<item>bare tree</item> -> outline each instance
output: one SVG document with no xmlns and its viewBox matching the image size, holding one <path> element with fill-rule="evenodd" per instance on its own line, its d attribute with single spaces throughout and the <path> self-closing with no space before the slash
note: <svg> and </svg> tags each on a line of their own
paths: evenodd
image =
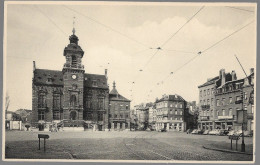
<svg viewBox="0 0 260 165">
<path fill-rule="evenodd" d="M 9 93 L 6 93 L 5 102 L 5 119 L 7 119 L 7 113 L 9 106 L 10 102 L 10 98 L 8 94 Z"/>
</svg>

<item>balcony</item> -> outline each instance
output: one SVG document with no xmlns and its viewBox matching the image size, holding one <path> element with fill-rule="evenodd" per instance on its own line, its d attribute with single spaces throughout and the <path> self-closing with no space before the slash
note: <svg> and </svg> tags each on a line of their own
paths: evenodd
<svg viewBox="0 0 260 165">
<path fill-rule="evenodd" d="M 231 116 L 218 116 L 219 121 L 220 120 L 233 119 L 235 117 Z"/>
<path fill-rule="evenodd" d="M 254 120 L 254 114 L 252 113 L 247 113 L 247 119 L 252 120 Z"/>
<path fill-rule="evenodd" d="M 209 116 L 200 116 L 200 120 L 203 121 L 208 121 L 209 120 Z"/>
<path fill-rule="evenodd" d="M 202 110 L 205 110 L 210 109 L 210 105 L 201 105 Z"/>
<path fill-rule="evenodd" d="M 80 69 L 84 69 L 84 65 L 79 64 L 75 64 L 65 63 L 64 66 L 64 68 L 71 68 Z"/>
<path fill-rule="evenodd" d="M 235 101 L 235 104 L 241 104 L 242 102 L 242 100 L 239 100 Z"/>
</svg>

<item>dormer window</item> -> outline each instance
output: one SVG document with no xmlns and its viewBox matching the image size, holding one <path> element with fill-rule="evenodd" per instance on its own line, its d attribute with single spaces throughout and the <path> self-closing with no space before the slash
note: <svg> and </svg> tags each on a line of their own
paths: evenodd
<svg viewBox="0 0 260 165">
<path fill-rule="evenodd" d="M 92 85 L 95 86 L 97 86 L 97 81 L 92 81 Z"/>
</svg>

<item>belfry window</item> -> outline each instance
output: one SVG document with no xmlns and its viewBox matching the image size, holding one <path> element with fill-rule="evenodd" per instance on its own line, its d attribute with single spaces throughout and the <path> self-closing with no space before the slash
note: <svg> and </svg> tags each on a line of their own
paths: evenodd
<svg viewBox="0 0 260 165">
<path fill-rule="evenodd" d="M 72 66 L 76 67 L 77 63 L 77 59 L 75 55 L 72 55 Z"/>
</svg>

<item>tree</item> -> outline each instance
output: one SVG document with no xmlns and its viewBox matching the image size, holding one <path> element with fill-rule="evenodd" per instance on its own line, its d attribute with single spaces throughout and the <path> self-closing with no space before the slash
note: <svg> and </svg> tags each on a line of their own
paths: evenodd
<svg viewBox="0 0 260 165">
<path fill-rule="evenodd" d="M 10 101 L 10 99 L 8 93 L 6 93 L 5 102 L 5 119 L 7 119 L 7 112 L 9 107 Z"/>
</svg>

